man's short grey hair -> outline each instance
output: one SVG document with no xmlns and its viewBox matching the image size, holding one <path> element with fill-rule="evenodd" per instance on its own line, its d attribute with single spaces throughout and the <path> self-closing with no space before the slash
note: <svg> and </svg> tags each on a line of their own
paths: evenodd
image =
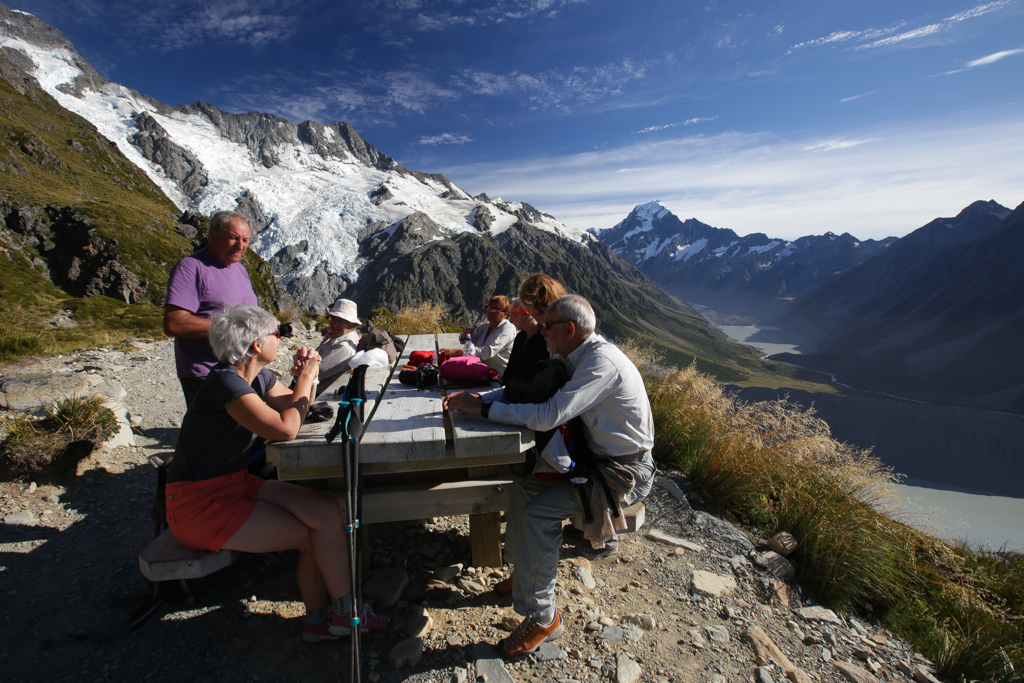
<svg viewBox="0 0 1024 683">
<path fill-rule="evenodd" d="M 594 331 L 596 327 L 596 317 L 592 307 L 586 299 L 577 295 L 565 295 L 550 304 L 549 309 L 553 311 L 563 319 L 573 321 L 585 337 L 589 337 Z"/>
<path fill-rule="evenodd" d="M 212 317 L 209 332 L 209 339 L 215 355 L 218 360 L 229 365 L 235 365 L 242 361 L 255 355 L 252 346 L 255 341 L 266 339 L 278 326 L 278 321 L 273 315 L 257 306 L 240 304 L 223 310 Z"/>
<path fill-rule="evenodd" d="M 227 227 L 232 219 L 237 218 L 243 221 L 251 230 L 251 226 L 249 218 L 242 214 L 236 211 L 229 211 L 228 210 L 215 212 L 211 217 L 210 226 L 209 230 L 211 234 L 220 232 Z"/>
</svg>

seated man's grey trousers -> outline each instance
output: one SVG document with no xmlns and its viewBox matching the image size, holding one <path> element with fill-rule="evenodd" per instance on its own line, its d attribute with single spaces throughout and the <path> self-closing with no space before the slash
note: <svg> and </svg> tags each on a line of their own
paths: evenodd
<svg viewBox="0 0 1024 683">
<path fill-rule="evenodd" d="M 535 474 L 524 477 L 515 477 L 511 488 L 505 540 L 507 557 L 514 564 L 513 596 L 515 612 L 525 617 L 536 616 L 545 624 L 555 615 L 555 589 L 560 548 L 562 544 L 562 523 L 573 516 L 583 514 L 583 508 L 578 494 L 565 478 L 549 482 L 542 481 Z M 626 501 L 627 505 L 646 497 L 652 487 L 655 469 L 651 455 L 648 451 L 642 456 L 619 461 L 633 472 L 637 482 L 636 487 Z"/>
</svg>

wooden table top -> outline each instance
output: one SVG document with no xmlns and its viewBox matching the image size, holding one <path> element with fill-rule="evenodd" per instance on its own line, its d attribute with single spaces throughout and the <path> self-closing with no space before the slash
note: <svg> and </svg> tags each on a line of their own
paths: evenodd
<svg viewBox="0 0 1024 683">
<path fill-rule="evenodd" d="M 396 367 L 368 370 L 366 377 L 366 429 L 360 444 L 360 461 L 366 474 L 506 464 L 524 461 L 525 452 L 534 442 L 532 430 L 492 422 L 479 417 L 457 413 L 443 413 L 441 405 L 443 392 L 453 388 L 441 386 L 421 390 L 399 383 L 397 375 L 412 351 L 459 347 L 457 334 L 413 335 L 407 339 L 406 347 Z M 296 440 L 268 443 L 267 459 L 278 467 L 280 479 L 288 480 L 342 476 L 341 443 L 327 444 L 325 437 L 334 424 L 333 418 L 327 422 L 304 424 Z M 349 377 L 347 372 L 317 398 L 336 407 L 341 398 L 333 395 L 338 386 L 343 391 Z"/>
</svg>

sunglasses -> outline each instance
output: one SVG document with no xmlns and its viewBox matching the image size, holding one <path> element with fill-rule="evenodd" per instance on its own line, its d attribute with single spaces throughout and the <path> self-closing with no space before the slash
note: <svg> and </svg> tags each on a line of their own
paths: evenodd
<svg viewBox="0 0 1024 683">
<path fill-rule="evenodd" d="M 546 329 L 549 329 L 554 326 L 560 324 L 570 322 L 576 322 L 571 320 L 561 320 L 557 321 L 545 323 L 542 327 Z"/>
</svg>

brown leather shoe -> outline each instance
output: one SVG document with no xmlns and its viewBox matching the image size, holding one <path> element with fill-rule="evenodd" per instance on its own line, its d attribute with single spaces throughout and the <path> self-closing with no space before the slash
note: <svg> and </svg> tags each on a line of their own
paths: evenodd
<svg viewBox="0 0 1024 683">
<path fill-rule="evenodd" d="M 493 591 L 499 595 L 507 595 L 511 593 L 513 589 L 513 577 L 510 576 L 506 579 L 502 580 L 493 587 Z"/>
<path fill-rule="evenodd" d="M 544 626 L 536 622 L 533 617 L 528 617 L 522 621 L 515 631 L 508 637 L 499 641 L 498 648 L 505 656 L 511 659 L 517 659 L 537 650 L 542 643 L 560 638 L 564 631 L 559 612 L 556 610 L 555 617 L 551 625 Z"/>
</svg>

